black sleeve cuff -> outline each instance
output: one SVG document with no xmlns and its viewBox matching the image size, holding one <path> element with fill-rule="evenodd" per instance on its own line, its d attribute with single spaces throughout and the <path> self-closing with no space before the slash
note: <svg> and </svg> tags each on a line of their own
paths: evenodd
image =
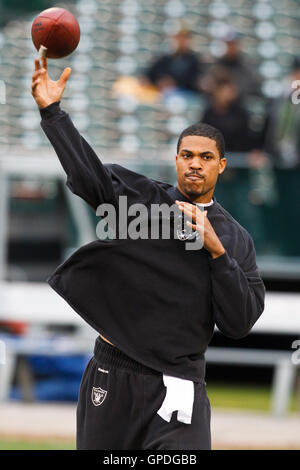
<svg viewBox="0 0 300 470">
<path fill-rule="evenodd" d="M 216 258 L 209 257 L 209 262 L 212 272 L 216 275 L 220 275 L 226 271 L 235 269 L 236 265 L 235 261 L 228 255 L 227 251 L 225 251 L 222 255 Z"/>
<path fill-rule="evenodd" d="M 57 115 L 60 114 L 61 109 L 60 108 L 60 101 L 52 103 L 49 106 L 39 109 L 41 117 L 44 121 L 44 119 L 48 119 Z"/>
</svg>

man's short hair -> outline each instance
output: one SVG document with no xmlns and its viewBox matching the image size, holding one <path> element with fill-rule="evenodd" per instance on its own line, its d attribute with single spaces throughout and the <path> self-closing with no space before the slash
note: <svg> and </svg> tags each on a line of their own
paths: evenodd
<svg viewBox="0 0 300 470">
<path fill-rule="evenodd" d="M 198 136 L 210 138 L 216 142 L 217 150 L 218 148 L 220 158 L 223 158 L 225 153 L 225 143 L 224 138 L 221 132 L 217 129 L 210 125 L 201 122 L 190 126 L 184 130 L 182 132 L 179 137 L 177 145 L 177 154 L 179 153 L 179 149 L 183 138 L 189 136 Z"/>
</svg>

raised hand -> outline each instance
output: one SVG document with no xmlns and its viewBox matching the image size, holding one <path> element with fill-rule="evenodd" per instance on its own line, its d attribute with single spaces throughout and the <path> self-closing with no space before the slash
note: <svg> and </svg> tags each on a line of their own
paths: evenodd
<svg viewBox="0 0 300 470">
<path fill-rule="evenodd" d="M 194 222 L 186 221 L 187 225 L 193 229 L 199 231 L 200 235 L 204 237 L 204 248 L 211 253 L 212 258 L 216 258 L 220 256 L 225 253 L 225 249 L 213 228 L 207 216 L 207 211 L 202 212 L 197 206 L 183 201 L 175 201 L 181 211 Z"/>
<path fill-rule="evenodd" d="M 62 97 L 63 93 L 65 89 L 66 83 L 71 73 L 71 68 L 69 67 L 65 68 L 60 77 L 57 81 L 51 80 L 48 75 L 48 65 L 46 56 L 41 58 L 35 58 L 35 70 L 32 77 L 32 94 L 37 104 L 40 109 L 46 107 L 54 102 L 60 101 Z"/>
</svg>

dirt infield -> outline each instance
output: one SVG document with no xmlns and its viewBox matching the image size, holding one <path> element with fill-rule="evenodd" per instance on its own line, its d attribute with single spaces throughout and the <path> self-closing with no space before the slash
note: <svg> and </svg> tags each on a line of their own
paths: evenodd
<svg viewBox="0 0 300 470">
<path fill-rule="evenodd" d="M 212 414 L 211 426 L 212 432 L 212 449 L 300 449 L 300 414 L 291 414 L 286 417 L 280 418 L 273 417 L 269 414 L 222 409 L 213 409 Z M 29 404 L 9 402 L 0 405 L 0 438 L 33 439 L 39 441 L 47 438 L 56 439 L 75 440 L 76 414 L 76 406 L 72 404 L 49 404 L 41 403 Z"/>
</svg>

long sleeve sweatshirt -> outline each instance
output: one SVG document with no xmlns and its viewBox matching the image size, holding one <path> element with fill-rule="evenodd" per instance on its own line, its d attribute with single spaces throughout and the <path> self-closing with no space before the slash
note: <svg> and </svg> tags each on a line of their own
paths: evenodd
<svg viewBox="0 0 300 470">
<path fill-rule="evenodd" d="M 254 244 L 250 235 L 213 197 L 213 204 L 206 207 L 208 218 L 225 249 L 225 253 L 214 259 L 206 249 L 185 250 L 185 242 L 176 237 L 152 239 L 115 238 L 108 240 L 97 239 L 79 248 L 51 274 L 47 280 L 50 286 L 90 325 L 126 354 L 147 366 L 166 374 L 194 381 L 204 380 L 205 372 L 205 352 L 213 334 L 215 324 L 225 336 L 238 339 L 247 335 L 264 310 L 265 288 L 257 268 Z M 66 184 L 72 192 L 83 199 L 95 210 L 100 204 L 111 203 L 118 212 L 120 196 L 127 196 L 127 204 L 144 203 L 149 209 L 152 204 L 174 204 L 175 200 L 190 202 L 178 189 L 170 184 L 157 181 L 134 172 L 117 164 L 103 164 L 87 142 L 76 129 L 67 113 L 62 110 L 59 101 L 41 110 L 41 126 L 52 145 L 66 174 Z M 174 215 L 172 223 L 177 223 Z"/>
</svg>

